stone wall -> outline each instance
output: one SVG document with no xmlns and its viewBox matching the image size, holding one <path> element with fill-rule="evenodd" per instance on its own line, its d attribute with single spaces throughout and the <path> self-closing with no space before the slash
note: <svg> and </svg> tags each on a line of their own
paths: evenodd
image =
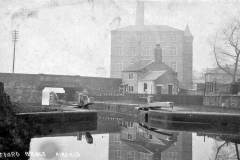
<svg viewBox="0 0 240 160">
<path fill-rule="evenodd" d="M 0 82 L 3 82 L 5 85 L 5 91 L 10 95 L 13 102 L 26 103 L 33 103 L 40 104 L 42 99 L 42 90 L 46 87 L 51 87 L 71 89 L 76 89 L 81 91 L 86 89 L 90 93 L 100 92 L 101 90 L 106 91 L 118 91 L 121 83 L 121 79 L 111 78 L 90 77 L 76 76 L 58 75 L 36 74 L 20 74 L 4 73 L 0 73 Z"/>
</svg>

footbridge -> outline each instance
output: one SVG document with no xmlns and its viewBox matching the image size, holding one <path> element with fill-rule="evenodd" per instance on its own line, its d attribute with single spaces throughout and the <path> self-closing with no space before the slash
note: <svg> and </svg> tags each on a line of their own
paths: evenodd
<svg viewBox="0 0 240 160">
<path fill-rule="evenodd" d="M 31 74 L 9 73 L 0 73 L 0 82 L 3 82 L 6 93 L 10 95 L 12 102 L 27 103 L 40 104 L 42 100 L 42 90 L 46 87 L 59 88 L 63 88 L 66 94 L 74 93 L 76 91 L 81 91 L 85 90 L 93 94 L 100 91 L 114 91 L 118 90 L 121 83 L 121 79 L 113 78 L 90 77 L 79 76 L 61 75 L 39 74 Z"/>
</svg>

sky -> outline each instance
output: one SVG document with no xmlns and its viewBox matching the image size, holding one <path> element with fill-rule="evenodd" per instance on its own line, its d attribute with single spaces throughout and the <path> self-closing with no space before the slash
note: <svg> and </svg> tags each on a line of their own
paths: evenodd
<svg viewBox="0 0 240 160">
<path fill-rule="evenodd" d="M 12 34 L 13 29 L 18 31 L 18 40 L 16 46 L 15 73 L 30 73 L 59 74 L 89 76 L 97 76 L 96 72 L 97 68 L 105 68 L 108 76 L 110 71 L 110 31 L 117 28 L 135 24 L 135 18 L 136 0 L 103 0 L 99 1 L 89 0 L 24 0 L 20 1 L 16 0 L 0 0 L 0 72 L 12 72 L 13 49 Z M 194 37 L 193 46 L 193 70 L 200 72 L 207 68 L 214 67 L 215 63 L 210 42 L 214 35 L 218 32 L 233 18 L 239 15 L 240 3 L 238 0 L 214 0 L 210 1 L 204 0 L 145 0 L 145 25 L 168 25 L 183 30 L 188 24 Z"/>
</svg>

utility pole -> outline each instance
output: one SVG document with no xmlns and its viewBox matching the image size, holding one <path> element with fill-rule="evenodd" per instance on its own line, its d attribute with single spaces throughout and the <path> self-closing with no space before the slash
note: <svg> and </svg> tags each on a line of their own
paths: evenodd
<svg viewBox="0 0 240 160">
<path fill-rule="evenodd" d="M 16 72 L 15 71 L 15 55 L 16 47 L 16 43 L 18 40 L 18 31 L 16 30 L 14 30 L 12 34 L 12 38 L 14 46 L 13 51 L 13 56 L 12 69 L 12 73 Z"/>
</svg>

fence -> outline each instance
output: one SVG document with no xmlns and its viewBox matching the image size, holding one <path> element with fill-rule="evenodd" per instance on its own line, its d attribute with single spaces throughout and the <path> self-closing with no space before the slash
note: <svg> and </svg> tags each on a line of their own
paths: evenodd
<svg viewBox="0 0 240 160">
<path fill-rule="evenodd" d="M 240 95 L 209 95 L 204 97 L 204 105 L 209 106 L 225 107 L 228 108 L 239 108 L 240 106 Z"/>
<path fill-rule="evenodd" d="M 197 95 L 155 95 L 154 98 L 155 101 L 170 101 L 176 103 L 174 104 L 185 105 L 203 105 L 203 96 Z"/>
<path fill-rule="evenodd" d="M 100 95 L 93 95 L 94 99 L 98 101 L 112 101 L 116 102 L 135 103 L 146 103 L 147 101 L 147 97 L 149 96 L 153 96 L 153 100 L 156 101 L 170 101 L 176 103 L 174 104 L 183 105 L 203 105 L 203 96 L 195 95 L 167 95 L 163 94 L 159 95 L 153 94 L 155 95 L 141 94 L 127 94 L 123 95 L 119 94 L 120 95 L 108 94 L 104 94 Z"/>
</svg>

